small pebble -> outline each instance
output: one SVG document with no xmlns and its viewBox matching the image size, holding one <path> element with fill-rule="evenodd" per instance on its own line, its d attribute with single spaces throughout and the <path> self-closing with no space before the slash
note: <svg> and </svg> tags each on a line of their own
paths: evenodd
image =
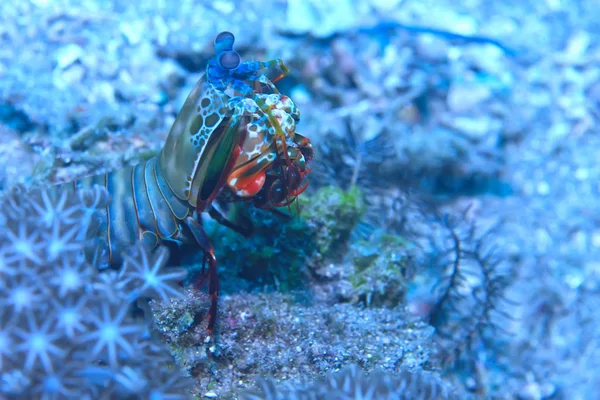
<svg viewBox="0 0 600 400">
<path fill-rule="evenodd" d="M 230 14 L 234 11 L 236 7 L 233 2 L 229 1 L 218 0 L 212 2 L 212 7 L 217 10 L 224 14 Z"/>
<path fill-rule="evenodd" d="M 545 196 L 549 194 L 550 192 L 550 186 L 546 181 L 542 181 L 538 183 L 537 188 L 537 193 L 540 195 Z"/>
<path fill-rule="evenodd" d="M 448 55 L 449 46 L 447 41 L 435 35 L 431 34 L 422 34 L 417 37 L 417 51 L 419 56 L 427 60 L 431 61 L 438 62 L 442 61 L 446 59 Z"/>
<path fill-rule="evenodd" d="M 452 120 L 450 124 L 453 128 L 462 133 L 466 135 L 471 139 L 477 141 L 482 139 L 490 132 L 491 128 L 492 122 L 489 117 L 485 116 L 475 118 L 465 117 L 456 117 Z"/>
<path fill-rule="evenodd" d="M 83 49 L 76 44 L 72 43 L 62 47 L 57 50 L 56 55 L 56 60 L 58 68 L 65 69 L 79 59 L 83 54 Z"/>
<path fill-rule="evenodd" d="M 447 99 L 448 107 L 452 112 L 459 113 L 473 110 L 477 107 L 481 106 L 482 103 L 491 97 L 492 93 L 489 87 L 481 84 L 461 83 L 453 83 L 448 92 Z"/>
<path fill-rule="evenodd" d="M 145 29 L 145 25 L 143 21 L 128 21 L 120 23 L 119 29 L 130 45 L 134 46 L 140 43 L 144 36 Z"/>
</svg>

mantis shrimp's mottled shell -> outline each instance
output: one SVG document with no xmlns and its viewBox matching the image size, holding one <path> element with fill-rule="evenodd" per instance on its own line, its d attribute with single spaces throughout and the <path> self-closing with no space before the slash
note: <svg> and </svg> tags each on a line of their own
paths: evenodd
<svg viewBox="0 0 600 400">
<path fill-rule="evenodd" d="M 202 176 L 197 176 L 198 169 L 209 161 L 214 155 L 215 145 L 219 143 L 215 134 L 218 128 L 222 127 L 224 120 L 231 117 L 228 107 L 228 96 L 218 90 L 210 83 L 201 78 L 186 100 L 171 129 L 165 144 L 159 155 L 158 163 L 172 191 L 179 199 L 184 200 L 195 206 L 196 199 L 192 197 L 192 187 L 194 179 L 204 180 Z"/>
<path fill-rule="evenodd" d="M 243 198 L 255 195 L 262 187 L 266 178 L 265 172 L 283 151 L 286 145 L 288 154 L 301 165 L 306 164 L 303 156 L 294 143 L 296 122 L 299 118 L 299 111 L 290 98 L 280 94 L 256 94 L 252 97 L 230 96 L 218 90 L 210 83 L 201 78 L 186 101 L 175 122 L 159 157 L 159 166 L 172 191 L 178 198 L 187 202 L 193 207 L 202 209 L 201 203 L 210 202 L 218 194 L 220 178 L 226 179 L 228 186 L 236 196 Z"/>
</svg>

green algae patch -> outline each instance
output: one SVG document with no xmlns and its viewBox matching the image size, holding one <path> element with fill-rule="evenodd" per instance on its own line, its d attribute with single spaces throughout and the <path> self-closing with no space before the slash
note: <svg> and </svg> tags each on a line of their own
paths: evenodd
<svg viewBox="0 0 600 400">
<path fill-rule="evenodd" d="M 350 255 L 354 271 L 348 278 L 351 285 L 350 300 L 355 303 L 361 303 L 367 306 L 386 306 L 393 307 L 403 303 L 409 282 L 414 272 L 414 264 L 410 255 L 411 244 L 401 237 L 396 235 L 382 234 L 368 240 L 361 240 L 353 244 Z"/>
<path fill-rule="evenodd" d="M 328 186 L 318 190 L 314 195 L 300 198 L 302 218 L 306 223 L 314 238 L 317 250 L 322 258 L 340 258 L 346 250 L 351 233 L 357 225 L 365 211 L 365 207 L 362 190 L 355 186 L 346 191 L 335 186 Z"/>
</svg>

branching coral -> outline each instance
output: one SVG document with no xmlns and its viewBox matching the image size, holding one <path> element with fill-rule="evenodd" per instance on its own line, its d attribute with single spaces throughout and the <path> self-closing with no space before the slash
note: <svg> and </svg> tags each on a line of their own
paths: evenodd
<svg viewBox="0 0 600 400">
<path fill-rule="evenodd" d="M 434 288 L 435 301 L 429 313 L 430 323 L 437 328 L 438 336 L 444 362 L 455 362 L 478 345 L 484 346 L 489 340 L 491 335 L 503 330 L 511 321 L 507 311 L 512 304 L 504 293 L 512 281 L 513 272 L 503 258 L 499 256 L 495 245 L 494 229 L 489 229 L 481 234 L 467 216 L 467 210 L 461 215 L 452 216 L 444 215 L 438 217 L 439 235 L 430 236 L 431 264 L 441 270 L 442 278 L 438 280 Z"/>
<path fill-rule="evenodd" d="M 180 374 L 168 351 L 164 346 L 147 337 L 148 325 L 145 320 L 133 318 L 132 300 L 143 303 L 146 296 L 166 300 L 168 296 L 181 294 L 174 289 L 183 276 L 182 270 L 165 268 L 167 252 L 161 249 L 155 257 L 150 256 L 144 248 L 138 247 L 127 256 L 127 266 L 119 271 L 98 272 L 94 263 L 96 221 L 94 217 L 96 211 L 106 206 L 109 199 L 104 189 L 97 188 L 73 193 L 50 191 L 25 192 L 17 188 L 3 198 L 0 216 L 0 398 L 57 399 L 82 398 L 188 398 L 191 381 Z"/>
<path fill-rule="evenodd" d="M 317 152 L 319 156 L 315 161 L 314 173 L 312 179 L 317 186 L 323 186 L 331 182 L 345 189 L 349 189 L 357 185 L 366 190 L 370 190 L 375 187 L 385 186 L 389 181 L 389 175 L 379 175 L 384 164 L 395 157 L 395 149 L 386 129 L 378 125 L 376 117 L 355 118 L 347 116 L 338 121 L 339 126 L 334 126 L 338 131 L 328 133 L 327 137 L 336 138 L 319 143 Z"/>
</svg>

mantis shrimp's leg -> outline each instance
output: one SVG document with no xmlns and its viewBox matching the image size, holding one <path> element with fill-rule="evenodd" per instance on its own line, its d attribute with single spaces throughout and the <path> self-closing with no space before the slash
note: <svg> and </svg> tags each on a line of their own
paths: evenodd
<svg viewBox="0 0 600 400">
<path fill-rule="evenodd" d="M 208 291 L 211 302 L 208 315 L 208 325 L 207 330 L 211 336 L 216 322 L 218 301 L 219 281 L 217 267 L 217 261 L 214 252 L 214 248 L 202 225 L 190 216 L 185 221 L 197 242 L 204 252 L 203 270 L 204 268 L 205 262 L 208 262 L 208 272 L 209 286 Z"/>
<path fill-rule="evenodd" d="M 239 225 L 229 220 L 224 216 L 215 208 L 211 207 L 208 211 L 210 216 L 220 224 L 226 227 L 235 231 L 245 237 L 250 237 L 253 231 L 252 226 L 246 227 Z"/>
</svg>

